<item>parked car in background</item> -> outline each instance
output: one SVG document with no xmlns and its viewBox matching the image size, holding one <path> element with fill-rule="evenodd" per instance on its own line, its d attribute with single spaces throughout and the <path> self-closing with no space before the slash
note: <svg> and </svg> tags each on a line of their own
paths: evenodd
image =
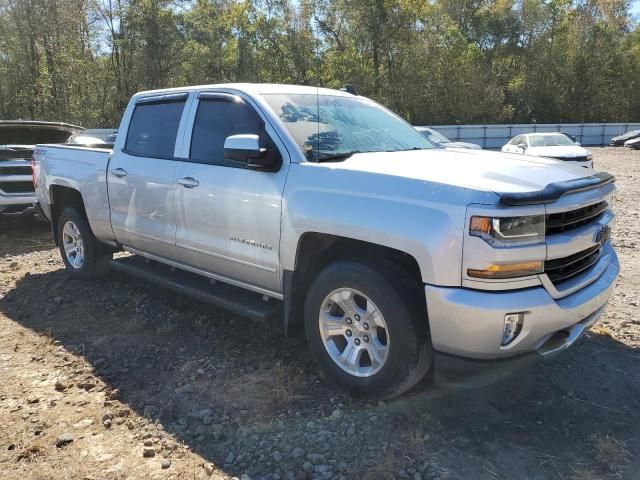
<svg viewBox="0 0 640 480">
<path fill-rule="evenodd" d="M 615 178 L 548 159 L 486 151 L 437 148 L 403 120 L 371 100 L 348 92 L 305 86 L 258 84 L 223 84 L 136 93 L 125 111 L 113 150 L 69 145 L 38 145 L 33 158 L 38 207 L 51 222 L 55 239 L 69 276 L 89 280 L 116 268 L 264 322 L 278 321 L 285 331 L 305 330 L 309 349 L 328 376 L 355 394 L 371 398 L 389 398 L 408 390 L 433 369 L 435 378 L 454 378 L 513 367 L 554 355 L 570 347 L 602 314 L 614 288 L 620 265 L 609 237 Z M 237 326 L 256 336 L 263 330 L 238 322 Z M 113 259 L 114 251 L 125 250 L 135 255 Z"/>
<path fill-rule="evenodd" d="M 418 126 L 414 128 L 424 136 L 428 140 L 432 143 L 438 146 L 445 148 L 457 148 L 478 149 L 482 149 L 482 147 L 476 144 L 465 142 L 452 141 L 440 133 L 433 129 L 428 127 Z"/>
<path fill-rule="evenodd" d="M 91 136 L 85 135 L 79 135 L 67 142 L 68 144 L 89 146 L 92 145 L 105 145 L 106 143 L 105 141 L 99 138 Z"/>
<path fill-rule="evenodd" d="M 531 133 L 516 136 L 502 147 L 502 152 L 522 154 L 533 156 L 551 158 L 567 162 L 587 168 L 593 168 L 592 153 L 578 144 L 562 133 Z"/>
<path fill-rule="evenodd" d="M 637 137 L 637 138 L 626 141 L 624 145 L 629 148 L 636 149 L 640 149 L 640 137 Z"/>
<path fill-rule="evenodd" d="M 36 200 L 32 180 L 31 158 L 36 143 L 65 143 L 73 136 L 83 131 L 82 127 L 64 123 L 33 121 L 0 121 L 0 213 L 27 213 L 33 211 L 32 203 Z"/>
<path fill-rule="evenodd" d="M 115 141 L 117 130 L 115 129 L 87 129 L 72 137 L 67 142 L 71 144 L 94 145 L 103 145 L 101 144 L 113 145 Z"/>
<path fill-rule="evenodd" d="M 634 130 L 625 133 L 621 135 L 611 138 L 609 145 L 612 146 L 623 146 L 628 141 L 633 139 L 640 138 L 640 130 Z"/>
</svg>

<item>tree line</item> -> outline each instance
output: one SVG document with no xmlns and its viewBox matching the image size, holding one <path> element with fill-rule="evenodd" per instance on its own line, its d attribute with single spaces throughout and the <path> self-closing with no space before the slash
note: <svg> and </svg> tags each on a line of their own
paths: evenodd
<svg viewBox="0 0 640 480">
<path fill-rule="evenodd" d="M 316 85 L 340 88 L 349 82 L 362 94 L 376 99 L 415 124 L 640 121 L 640 29 L 632 17 L 629 0 L 9 0 L 0 0 L 0 118 L 66 121 L 89 127 L 115 127 L 130 96 L 137 91 L 175 86 L 229 82 L 271 82 Z"/>
</svg>

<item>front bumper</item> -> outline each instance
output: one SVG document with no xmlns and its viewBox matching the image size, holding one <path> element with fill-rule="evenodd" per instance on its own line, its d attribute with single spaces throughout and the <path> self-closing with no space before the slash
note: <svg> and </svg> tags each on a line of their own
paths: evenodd
<svg viewBox="0 0 640 480">
<path fill-rule="evenodd" d="M 555 333 L 539 350 L 510 357 L 491 360 L 482 360 L 458 356 L 436 351 L 434 361 L 436 382 L 440 384 L 460 384 L 465 386 L 489 384 L 510 374 L 517 369 L 529 366 L 542 360 L 550 359 L 570 347 L 581 337 L 584 332 L 594 325 L 605 309 L 606 304 L 588 317 L 569 328 Z"/>
<path fill-rule="evenodd" d="M 540 358 L 553 356 L 571 346 L 601 315 L 612 293 L 619 270 L 619 263 L 614 250 L 609 243 L 606 252 L 605 263 L 599 276 L 586 286 L 562 298 L 555 298 L 543 287 L 534 287 L 511 291 L 486 291 L 425 285 L 427 309 L 433 347 L 436 352 L 436 371 L 441 365 L 443 370 L 451 370 L 455 376 L 475 368 L 473 364 L 484 370 L 486 366 L 505 368 Z M 510 345 L 501 346 L 505 313 L 525 312 L 523 330 Z"/>
</svg>

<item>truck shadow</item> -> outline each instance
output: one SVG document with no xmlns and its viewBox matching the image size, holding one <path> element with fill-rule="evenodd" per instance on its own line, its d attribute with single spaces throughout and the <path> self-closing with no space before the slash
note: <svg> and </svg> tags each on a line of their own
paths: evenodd
<svg viewBox="0 0 640 480">
<path fill-rule="evenodd" d="M 277 328 L 258 324 L 166 292 L 140 281 L 114 274 L 100 281 L 80 282 L 69 279 L 62 270 L 22 277 L 0 302 L 0 310 L 9 318 L 34 331 L 47 333 L 67 350 L 83 356 L 110 388 L 120 390 L 120 400 L 140 415 L 160 422 L 168 432 L 234 476 L 249 472 L 255 479 L 276 472 L 284 479 L 289 471 L 299 475 L 307 454 L 323 454 L 335 479 L 341 474 L 351 478 L 396 478 L 402 469 L 415 469 L 426 478 L 567 478 L 581 464 L 619 476 L 638 467 L 640 428 L 640 353 L 605 335 L 590 333 L 587 338 L 554 361 L 533 366 L 486 387 L 466 389 L 432 386 L 426 381 L 398 400 L 371 404 L 345 396 L 317 372 L 302 338 L 284 338 Z M 626 444 L 618 466 L 597 458 L 599 438 L 614 438 Z"/>
<path fill-rule="evenodd" d="M 18 255 L 37 250 L 50 249 L 53 245 L 49 224 L 39 220 L 32 216 L 26 216 L 6 215 L 0 214 L 0 257 L 7 255 Z"/>
</svg>

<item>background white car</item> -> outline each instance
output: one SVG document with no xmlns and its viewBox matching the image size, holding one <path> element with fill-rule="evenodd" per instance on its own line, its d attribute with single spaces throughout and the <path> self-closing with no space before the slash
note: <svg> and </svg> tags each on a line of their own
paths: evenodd
<svg viewBox="0 0 640 480">
<path fill-rule="evenodd" d="M 85 129 L 85 130 L 69 139 L 66 143 L 73 144 L 93 145 L 108 144 L 113 144 L 115 141 L 117 129 Z"/>
<path fill-rule="evenodd" d="M 513 138 L 501 148 L 503 152 L 523 154 L 542 157 L 552 158 L 564 161 L 587 168 L 593 168 L 593 164 L 592 155 L 590 151 L 584 148 L 564 134 L 560 133 L 533 133 L 519 135 Z"/>
<path fill-rule="evenodd" d="M 640 149 L 640 137 L 639 137 L 632 139 L 625 142 L 624 145 L 626 147 L 634 149 Z"/>
</svg>

